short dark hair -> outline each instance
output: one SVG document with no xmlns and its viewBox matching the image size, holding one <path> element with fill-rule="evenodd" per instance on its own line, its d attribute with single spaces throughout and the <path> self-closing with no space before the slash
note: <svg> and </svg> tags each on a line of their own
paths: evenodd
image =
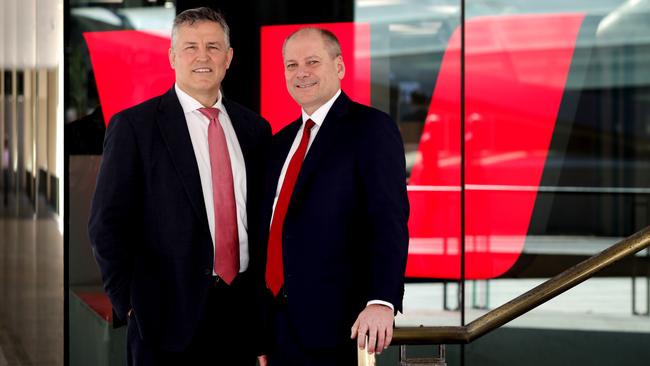
<svg viewBox="0 0 650 366">
<path fill-rule="evenodd" d="M 198 22 L 206 21 L 218 23 L 223 28 L 226 46 L 230 47 L 230 32 L 229 27 L 222 13 L 208 7 L 200 7 L 198 8 L 188 9 L 178 14 L 175 18 L 173 24 L 171 37 L 172 45 L 173 46 L 178 27 L 184 25 L 192 25 Z"/>
<path fill-rule="evenodd" d="M 342 55 L 339 41 L 335 34 L 329 30 L 317 27 L 305 27 L 291 33 L 285 40 L 282 49 L 283 56 L 284 55 L 287 43 L 295 36 L 299 33 L 308 32 L 315 32 L 321 36 L 324 42 L 328 52 L 332 58 Z"/>
</svg>

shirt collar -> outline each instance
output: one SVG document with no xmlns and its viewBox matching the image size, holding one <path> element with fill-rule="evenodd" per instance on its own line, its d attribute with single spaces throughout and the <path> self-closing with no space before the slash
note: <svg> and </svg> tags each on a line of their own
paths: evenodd
<svg viewBox="0 0 650 366">
<path fill-rule="evenodd" d="M 184 114 L 188 114 L 201 108 L 203 108 L 203 105 L 195 99 L 185 92 L 175 83 L 175 90 L 183 110 Z M 222 95 L 219 90 L 218 98 L 212 108 L 217 108 L 222 114 L 225 110 L 223 103 Z"/>
<path fill-rule="evenodd" d="M 302 119 L 303 123 L 309 119 L 311 119 L 314 123 L 320 127 L 328 113 L 335 101 L 341 93 L 341 89 L 339 89 L 335 95 L 329 100 L 315 111 L 311 116 L 306 113 L 304 109 L 302 109 Z"/>
</svg>

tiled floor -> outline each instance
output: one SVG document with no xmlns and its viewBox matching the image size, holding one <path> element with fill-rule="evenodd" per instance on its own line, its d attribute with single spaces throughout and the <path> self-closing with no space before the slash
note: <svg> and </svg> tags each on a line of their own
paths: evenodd
<svg viewBox="0 0 650 366">
<path fill-rule="evenodd" d="M 19 203 L 11 199 L 9 206 L 0 208 L 0 366 L 9 365 L 14 366 L 21 365 L 55 366 L 63 364 L 63 239 L 56 220 L 43 209 L 38 211 L 46 213 L 35 219 L 28 200 L 24 199 Z"/>
</svg>

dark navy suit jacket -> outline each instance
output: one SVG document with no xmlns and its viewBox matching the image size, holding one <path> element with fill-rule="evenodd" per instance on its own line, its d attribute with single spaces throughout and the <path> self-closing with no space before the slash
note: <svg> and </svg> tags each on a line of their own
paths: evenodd
<svg viewBox="0 0 650 366">
<path fill-rule="evenodd" d="M 409 210 L 406 189 L 405 157 L 402 141 L 396 124 L 387 114 L 352 101 L 342 92 L 331 108 L 308 151 L 302 166 L 290 201 L 283 228 L 284 287 L 290 325 L 303 346 L 312 349 L 337 347 L 349 341 L 351 325 L 369 300 L 383 300 L 392 303 L 397 311 L 402 309 L 403 285 L 408 243 L 407 221 Z M 273 200 L 280 172 L 302 121 L 298 119 L 277 133 L 272 140 L 272 150 L 263 211 L 264 232 L 267 236 L 272 210 Z"/>
<path fill-rule="evenodd" d="M 103 156 L 91 209 L 89 232 L 96 259 L 100 267 L 105 289 L 111 301 L 118 320 L 126 320 L 129 309 L 133 308 L 138 327 L 142 338 L 167 350 L 178 351 L 188 346 L 202 316 L 209 289 L 213 281 L 213 249 L 197 163 L 181 105 L 173 88 L 166 93 L 123 111 L 113 117 L 106 133 Z M 260 116 L 225 98 L 223 103 L 232 122 L 245 160 L 247 179 L 247 208 L 249 228 L 258 226 L 266 151 L 271 137 L 270 126 Z M 250 264 L 247 273 L 261 295 L 263 290 L 264 247 L 251 231 L 249 235 Z M 224 314 L 224 316 L 253 316 L 253 314 Z"/>
</svg>

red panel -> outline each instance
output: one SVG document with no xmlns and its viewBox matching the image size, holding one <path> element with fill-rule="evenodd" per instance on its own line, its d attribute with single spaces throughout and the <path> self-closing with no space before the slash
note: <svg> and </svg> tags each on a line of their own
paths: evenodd
<svg viewBox="0 0 650 366">
<path fill-rule="evenodd" d="M 87 292 L 79 291 L 75 294 L 89 307 L 94 311 L 103 319 L 108 322 L 112 322 L 112 306 L 108 297 L 104 292 Z"/>
<path fill-rule="evenodd" d="M 143 31 L 110 31 L 106 32 L 87 32 L 83 34 L 88 46 L 102 110 L 106 125 L 115 113 L 163 93 L 174 83 L 175 77 L 168 60 L 168 50 L 170 46 L 170 38 L 153 34 Z"/>
<path fill-rule="evenodd" d="M 496 277 L 508 270 L 517 259 L 523 248 L 546 158 L 579 30 L 585 14 L 539 14 L 518 16 L 473 18 L 466 23 L 466 127 L 465 131 L 466 151 L 466 277 L 470 279 Z M 418 151 L 419 157 L 412 171 L 409 196 L 412 204 L 412 214 L 410 223 L 411 246 L 407 268 L 407 277 L 459 278 L 460 198 L 460 32 L 458 28 L 452 36 L 444 56 Z"/>
<path fill-rule="evenodd" d="M 271 124 L 274 133 L 291 122 L 300 117 L 300 108 L 293 100 L 287 91 L 284 76 L 284 68 L 281 49 L 285 38 L 293 32 L 305 26 L 315 26 L 325 28 L 336 34 L 339 39 L 346 69 L 346 74 L 341 84 L 342 89 L 354 100 L 365 105 L 370 105 L 370 44 L 369 25 L 365 23 L 331 23 L 327 24 L 316 24 L 265 26 L 261 29 L 261 113 Z"/>
</svg>

